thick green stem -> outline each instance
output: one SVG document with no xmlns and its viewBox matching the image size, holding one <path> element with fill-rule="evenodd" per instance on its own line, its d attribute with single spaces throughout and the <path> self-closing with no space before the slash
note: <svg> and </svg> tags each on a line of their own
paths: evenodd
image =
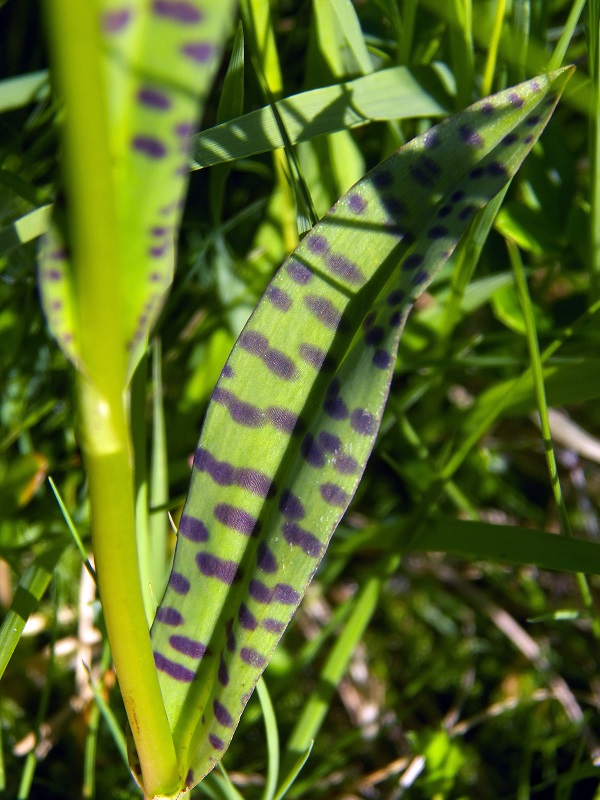
<svg viewBox="0 0 600 800">
<path fill-rule="evenodd" d="M 74 3 L 70 0 L 49 0 L 47 7 L 54 76 L 64 102 L 65 116 L 62 132 L 64 177 L 68 204 L 67 233 L 70 247 L 78 334 L 83 373 L 78 378 L 81 443 L 87 472 L 92 520 L 93 545 L 106 625 L 117 674 L 141 765 L 142 779 L 148 796 L 174 794 L 180 785 L 176 756 L 156 672 L 142 598 L 135 542 L 133 462 L 130 439 L 126 389 L 127 356 L 122 311 L 124 278 L 113 181 L 99 30 L 99 7 L 97 2 Z"/>
</svg>

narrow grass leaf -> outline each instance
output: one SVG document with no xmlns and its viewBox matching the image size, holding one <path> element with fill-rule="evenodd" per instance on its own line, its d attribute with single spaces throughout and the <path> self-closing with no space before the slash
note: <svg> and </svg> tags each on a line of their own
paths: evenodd
<svg viewBox="0 0 600 800">
<path fill-rule="evenodd" d="M 191 487 L 181 519 L 173 571 L 152 630 L 155 658 L 173 737 L 189 787 L 197 783 L 222 757 L 250 694 L 299 603 L 337 525 L 355 491 L 375 441 L 393 373 L 399 338 L 411 306 L 450 255 L 475 214 L 507 184 L 543 129 L 570 74 L 568 69 L 535 79 L 481 101 L 410 142 L 351 189 L 307 235 L 277 273 L 234 347 L 214 392 L 194 460 Z"/>
<path fill-rule="evenodd" d="M 280 757 L 279 738 L 276 718 L 271 698 L 264 679 L 261 677 L 257 683 L 257 691 L 263 715 L 267 741 L 268 763 L 267 778 L 265 788 L 262 796 L 262 800 L 273 800 L 277 785 L 279 776 L 279 761 Z"/>
<path fill-rule="evenodd" d="M 14 222 L 0 230 L 0 256 L 5 254 L 15 247 L 35 239 L 48 231 L 50 225 L 52 205 L 48 204 L 36 209 L 24 215 Z"/>
<path fill-rule="evenodd" d="M 4 619 L 0 628 L 0 678 L 1 678 L 20 639 L 28 619 L 37 607 L 49 584 L 55 567 L 65 548 L 64 544 L 53 546 L 39 556 L 36 560 L 24 573 L 19 582 L 9 610 Z"/>
<path fill-rule="evenodd" d="M 48 94 L 48 70 L 42 70 L 0 81 L 0 113 L 20 108 L 34 102 L 47 98 Z"/>
<path fill-rule="evenodd" d="M 276 102 L 292 145 L 318 136 L 363 125 L 372 121 L 443 116 L 453 104 L 435 66 L 412 67 L 394 67 L 376 72 L 341 84 L 304 92 Z M 199 133 L 194 140 L 192 169 L 199 169 L 226 161 L 248 157 L 285 146 L 271 106 L 267 106 Z"/>
</svg>

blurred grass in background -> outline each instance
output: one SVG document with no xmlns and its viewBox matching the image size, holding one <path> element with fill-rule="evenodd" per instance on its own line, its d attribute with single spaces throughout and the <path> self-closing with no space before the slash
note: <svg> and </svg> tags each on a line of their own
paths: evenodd
<svg viewBox="0 0 600 800">
<path fill-rule="evenodd" d="M 565 538 L 558 552 L 527 527 L 598 543 L 600 469 L 600 333 L 595 316 L 600 283 L 599 4 L 538 0 L 404 0 L 274 2 L 271 31 L 265 2 L 243 2 L 244 46 L 238 38 L 230 70 L 226 61 L 194 153 L 197 169 L 192 176 L 173 290 L 159 324 L 154 365 L 136 402 L 138 421 L 147 421 L 150 519 L 159 532 L 169 532 L 166 507 L 176 511 L 187 488 L 189 465 L 208 398 L 238 331 L 311 214 L 301 175 L 319 215 L 380 159 L 445 115 L 484 95 L 566 62 L 579 67 L 547 130 L 519 173 L 495 218 L 491 210 L 477 217 L 470 234 L 409 319 L 379 440 L 357 495 L 266 675 L 281 740 L 290 765 L 315 737 L 313 752 L 288 796 L 319 798 L 583 798 L 599 796 L 600 686 L 598 679 L 598 579 L 539 568 L 600 569 Z M 137 797 L 118 750 L 124 719 L 93 587 L 46 477 L 51 475 L 85 545 L 90 543 L 85 488 L 75 436 L 69 372 L 42 319 L 35 284 L 35 239 L 48 222 L 46 205 L 58 197 L 56 110 L 49 91 L 43 28 L 36 1 L 0 2 L 0 605 L 7 612 L 20 579 L 17 608 L 26 617 L 43 594 L 0 684 L 2 739 L 0 783 L 9 798 Z M 267 757 L 260 704 L 253 698 L 224 761 L 234 783 L 246 798 L 262 796 Z M 273 117 L 266 90 L 273 99 L 294 97 L 281 113 L 298 160 L 289 167 Z M 548 475 L 548 435 L 538 426 L 543 371 L 558 478 Z M 194 796 L 235 797 L 227 783 L 214 775 L 194 791 Z M 212 127 L 249 111 L 234 129 Z M 330 89 L 323 100 L 313 90 L 344 83 L 353 89 Z"/>
</svg>

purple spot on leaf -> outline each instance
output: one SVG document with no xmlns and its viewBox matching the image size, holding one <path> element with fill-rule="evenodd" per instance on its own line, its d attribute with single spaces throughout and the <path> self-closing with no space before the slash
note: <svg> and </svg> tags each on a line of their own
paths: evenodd
<svg viewBox="0 0 600 800">
<path fill-rule="evenodd" d="M 292 280 L 299 285 L 306 285 L 311 280 L 313 276 L 310 270 L 304 265 L 292 258 L 288 261 L 287 271 Z"/>
<path fill-rule="evenodd" d="M 193 24 L 202 21 L 202 15 L 195 5 L 184 0 L 154 0 L 153 5 L 153 11 L 158 16 L 171 19 L 179 23 L 186 24 Z"/>
<path fill-rule="evenodd" d="M 268 339 L 263 335 L 255 331 L 247 330 L 242 333 L 238 341 L 241 347 L 253 354 L 263 357 L 268 350 L 269 344 Z"/>
<path fill-rule="evenodd" d="M 358 284 L 364 281 L 364 277 L 357 265 L 343 255 L 338 254 L 329 256 L 327 263 L 332 272 L 342 279 L 354 284 Z"/>
<path fill-rule="evenodd" d="M 286 409 L 271 406 L 266 409 L 266 413 L 269 420 L 275 428 L 285 433 L 289 434 L 293 433 L 298 423 L 298 416 Z"/>
<path fill-rule="evenodd" d="M 279 502 L 279 509 L 282 515 L 290 519 L 302 519 L 305 515 L 305 510 L 303 505 L 299 498 L 288 489 L 283 489 Z"/>
<path fill-rule="evenodd" d="M 271 550 L 264 542 L 260 542 L 257 551 L 257 565 L 260 570 L 267 573 L 272 574 L 277 572 L 278 568 L 277 562 Z"/>
<path fill-rule="evenodd" d="M 417 268 L 423 263 L 424 259 L 423 255 L 416 253 L 410 253 L 402 263 L 402 271 L 411 271 Z"/>
<path fill-rule="evenodd" d="M 180 626 L 184 621 L 180 612 L 174 608 L 161 606 L 157 610 L 155 619 L 159 622 L 175 627 Z"/>
<path fill-rule="evenodd" d="M 210 732 L 208 739 L 210 744 L 215 750 L 219 751 L 223 751 L 225 748 L 225 744 L 220 738 Z"/>
<path fill-rule="evenodd" d="M 384 337 L 385 333 L 384 329 L 379 326 L 375 326 L 368 331 L 365 335 L 364 339 L 366 346 L 375 346 L 381 343 Z"/>
<path fill-rule="evenodd" d="M 150 87 L 143 87 L 138 91 L 137 100 L 143 105 L 159 110 L 165 110 L 170 108 L 171 104 L 170 98 L 166 93 Z"/>
<path fill-rule="evenodd" d="M 367 202 L 358 194 L 353 194 L 348 195 L 348 207 L 350 211 L 354 213 L 359 214 L 363 213 L 367 206 Z"/>
<path fill-rule="evenodd" d="M 284 291 L 275 286 L 270 285 L 267 290 L 266 295 L 270 302 L 278 309 L 284 312 L 288 311 L 292 304 L 292 298 Z"/>
<path fill-rule="evenodd" d="M 191 42 L 181 46 L 181 53 L 196 62 L 202 64 L 208 62 L 213 56 L 215 52 L 214 46 L 208 42 Z"/>
<path fill-rule="evenodd" d="M 188 579 L 180 573 L 173 571 L 170 576 L 169 585 L 176 593 L 180 595 L 184 595 L 188 593 L 190 589 L 190 583 Z"/>
<path fill-rule="evenodd" d="M 459 130 L 460 137 L 467 146 L 477 149 L 483 147 L 484 143 L 482 136 L 477 132 L 467 125 L 462 125 Z"/>
<path fill-rule="evenodd" d="M 350 419 L 350 425 L 354 431 L 362 435 L 371 435 L 375 433 L 376 427 L 376 421 L 373 415 L 368 410 L 360 408 L 356 408 L 351 414 Z"/>
<path fill-rule="evenodd" d="M 399 305 L 403 302 L 405 298 L 405 294 L 404 290 L 400 289 L 396 289 L 389 294 L 387 298 L 387 304 L 393 307 Z"/>
<path fill-rule="evenodd" d="M 346 454 L 339 454 L 334 457 L 333 463 L 334 469 L 341 474 L 351 475 L 357 473 L 359 466 L 357 462 L 353 457 Z"/>
<path fill-rule="evenodd" d="M 229 675 L 227 667 L 224 660 L 221 655 L 217 676 L 218 674 L 218 679 L 221 685 L 225 687 L 229 684 Z"/>
<path fill-rule="evenodd" d="M 299 603 L 300 599 L 300 595 L 293 588 L 293 587 L 287 584 L 278 583 L 275 587 L 273 594 L 273 599 L 285 605 L 295 605 Z"/>
<path fill-rule="evenodd" d="M 311 313 L 324 325 L 332 330 L 336 330 L 339 324 L 341 316 L 339 311 L 335 307 L 331 301 L 325 298 L 313 295 L 308 295 L 303 298 L 305 304 Z"/>
<path fill-rule="evenodd" d="M 213 577 L 223 583 L 230 585 L 234 582 L 239 565 L 235 561 L 222 559 L 210 553 L 204 552 L 196 554 L 196 562 L 202 574 L 208 577 Z"/>
<path fill-rule="evenodd" d="M 285 380 L 291 380 L 297 377 L 297 371 L 293 360 L 279 350 L 272 348 L 267 350 L 263 357 L 263 362 L 272 373 Z"/>
<path fill-rule="evenodd" d="M 208 540 L 209 534 L 205 525 L 199 520 L 189 515 L 184 514 L 181 518 L 179 526 L 179 533 L 191 541 L 196 542 L 204 542 Z"/>
<path fill-rule="evenodd" d="M 202 643 L 181 635 L 172 635 L 169 639 L 169 643 L 172 648 L 183 654 L 195 659 L 199 659 L 203 657 L 207 650 L 206 646 Z"/>
<path fill-rule="evenodd" d="M 213 702 L 213 709 L 215 717 L 219 724 L 225 727 L 233 727 L 234 723 L 233 719 L 225 707 L 216 698 Z"/>
<path fill-rule="evenodd" d="M 439 225 L 435 225 L 427 231 L 427 235 L 429 239 L 433 240 L 437 240 L 446 237 L 448 234 L 448 230 L 445 226 Z"/>
<path fill-rule="evenodd" d="M 519 108 L 524 105 L 524 101 L 516 91 L 511 91 L 508 95 L 509 103 L 515 108 Z"/>
<path fill-rule="evenodd" d="M 320 486 L 320 493 L 323 499 L 326 503 L 335 507 L 345 508 L 349 500 L 349 496 L 342 488 L 335 484 L 331 483 L 325 483 Z"/>
<path fill-rule="evenodd" d="M 266 618 L 262 624 L 263 628 L 269 632 L 278 634 L 282 632 L 285 628 L 285 623 L 276 620 L 271 618 Z"/>
<path fill-rule="evenodd" d="M 321 431 L 318 435 L 318 442 L 326 452 L 337 453 L 342 447 L 342 441 L 339 437 L 326 431 Z"/>
<path fill-rule="evenodd" d="M 285 522 L 282 527 L 284 537 L 290 545 L 300 547 L 303 552 L 307 555 L 315 558 L 319 556 L 321 551 L 322 545 L 318 538 L 308 531 L 302 528 L 295 523 L 289 522 Z"/>
<path fill-rule="evenodd" d="M 306 237 L 305 242 L 310 252 L 321 255 L 327 253 L 330 248 L 329 243 L 324 236 L 317 234 L 312 234 Z"/>
<path fill-rule="evenodd" d="M 249 595 L 254 599 L 261 603 L 270 603 L 272 596 L 272 591 L 263 583 L 255 579 L 251 579 L 248 588 Z"/>
<path fill-rule="evenodd" d="M 310 433 L 307 433 L 302 441 L 300 449 L 302 455 L 305 461 L 312 466 L 317 468 L 321 468 L 325 466 L 325 459 L 323 450 Z"/>
<path fill-rule="evenodd" d="M 109 35 L 117 33 L 124 29 L 127 26 L 131 19 L 131 11 L 127 8 L 117 9 L 105 12 L 102 15 L 102 29 L 104 33 Z"/>
<path fill-rule="evenodd" d="M 380 169 L 375 172 L 372 176 L 372 181 L 374 185 L 378 188 L 386 188 L 391 186 L 394 182 L 393 175 L 388 171 L 384 169 Z"/>
<path fill-rule="evenodd" d="M 373 357 L 372 362 L 377 368 L 382 369 L 388 369 L 392 361 L 392 357 L 387 351 L 383 350 L 377 350 Z"/>
<path fill-rule="evenodd" d="M 142 135 L 138 135 L 132 139 L 132 146 L 134 150 L 153 159 L 158 159 L 163 158 L 166 154 L 166 148 L 162 141 L 154 137 Z"/>
<path fill-rule="evenodd" d="M 241 649 L 240 654 L 241 659 L 246 663 L 250 665 L 258 668 L 262 668 L 266 664 L 266 660 L 259 652 L 252 648 L 245 647 Z"/>
<path fill-rule="evenodd" d="M 238 618 L 241 625 L 244 629 L 251 631 L 255 630 L 258 624 L 258 622 L 256 618 L 244 603 L 242 603 L 239 610 L 238 614 Z"/>
<path fill-rule="evenodd" d="M 194 679 L 196 673 L 179 664 L 170 660 L 158 652 L 154 651 L 154 660 L 156 668 L 178 681 L 187 683 L 191 683 Z"/>
<path fill-rule="evenodd" d="M 216 519 L 227 527 L 238 532 L 248 536 L 257 535 L 260 531 L 260 524 L 257 519 L 242 509 L 225 503 L 220 503 L 214 506 L 213 512 Z"/>
<path fill-rule="evenodd" d="M 307 343 L 301 343 L 298 351 L 301 358 L 317 370 L 321 368 L 326 360 L 327 354 L 325 351 L 318 347 Z"/>
</svg>

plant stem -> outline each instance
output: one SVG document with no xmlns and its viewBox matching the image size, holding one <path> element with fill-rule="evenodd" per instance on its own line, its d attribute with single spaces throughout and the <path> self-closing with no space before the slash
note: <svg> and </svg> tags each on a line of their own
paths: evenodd
<svg viewBox="0 0 600 800">
<path fill-rule="evenodd" d="M 47 6 L 54 73 L 66 109 L 62 133 L 64 170 L 69 213 L 67 234 L 70 247 L 75 305 L 78 317 L 76 330 L 83 369 L 77 383 L 80 418 L 81 443 L 88 479 L 92 524 L 92 537 L 100 592 L 109 640 L 123 698 L 141 764 L 142 778 L 147 795 L 174 794 L 181 784 L 175 752 L 157 677 L 143 605 L 135 542 L 133 462 L 129 430 L 126 384 L 126 346 L 121 313 L 124 296 L 120 241 L 113 182 L 99 30 L 99 3 L 73 3 L 69 0 L 52 0 Z"/>
</svg>

